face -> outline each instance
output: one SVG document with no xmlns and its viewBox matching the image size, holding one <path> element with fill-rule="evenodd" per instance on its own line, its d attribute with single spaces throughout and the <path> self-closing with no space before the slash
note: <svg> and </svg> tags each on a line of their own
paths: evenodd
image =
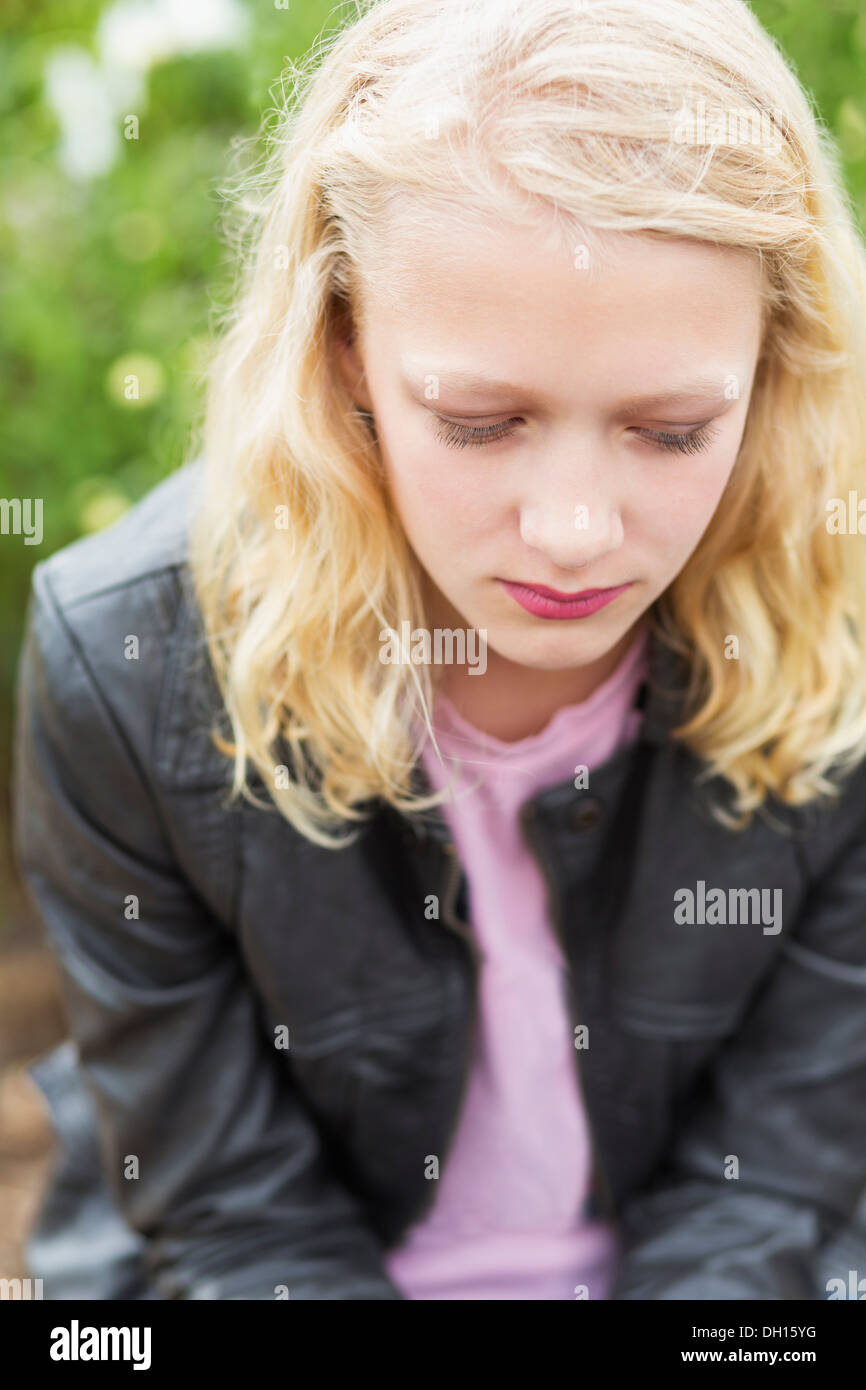
<svg viewBox="0 0 866 1390">
<path fill-rule="evenodd" d="M 737 458 L 760 344 L 760 279 L 757 259 L 745 251 L 640 235 L 604 234 L 600 254 L 585 256 L 559 230 L 541 231 L 499 222 L 432 229 L 406 215 L 390 227 L 392 257 L 401 277 L 365 297 L 363 329 L 341 352 L 341 369 L 357 403 L 373 413 L 389 489 L 424 576 L 434 624 L 484 629 L 489 653 L 537 674 L 602 669 L 612 653 L 622 650 L 644 614 L 680 571 L 710 522 Z M 533 598 L 532 585 L 567 594 L 626 586 L 602 606 Z"/>
</svg>

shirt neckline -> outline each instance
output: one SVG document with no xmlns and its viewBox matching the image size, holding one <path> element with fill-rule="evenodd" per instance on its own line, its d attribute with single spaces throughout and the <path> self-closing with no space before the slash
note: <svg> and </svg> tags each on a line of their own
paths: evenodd
<svg viewBox="0 0 866 1390">
<path fill-rule="evenodd" d="M 504 740 L 479 729 L 465 718 L 445 694 L 438 695 L 434 703 L 433 722 L 440 748 L 448 741 L 454 750 L 461 748 L 491 754 L 500 759 L 523 758 L 557 740 L 564 726 L 592 718 L 634 675 L 639 664 L 646 656 L 649 632 L 643 627 L 609 677 L 584 700 L 559 706 L 542 729 L 535 733 L 514 741 Z"/>
</svg>

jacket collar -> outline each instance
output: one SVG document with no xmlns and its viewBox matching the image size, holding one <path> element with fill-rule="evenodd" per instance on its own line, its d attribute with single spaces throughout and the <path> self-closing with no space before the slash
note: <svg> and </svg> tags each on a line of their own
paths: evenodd
<svg viewBox="0 0 866 1390">
<path fill-rule="evenodd" d="M 651 627 L 649 643 L 648 676 L 639 689 L 636 704 L 644 710 L 644 720 L 639 736 L 644 741 L 658 746 L 668 741 L 671 730 L 683 720 L 690 673 L 688 661 L 663 642 Z"/>
</svg>

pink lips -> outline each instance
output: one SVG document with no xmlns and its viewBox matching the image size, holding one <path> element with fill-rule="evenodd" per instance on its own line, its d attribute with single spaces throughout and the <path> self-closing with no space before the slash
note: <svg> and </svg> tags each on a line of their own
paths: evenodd
<svg viewBox="0 0 866 1390">
<path fill-rule="evenodd" d="M 589 589 L 572 594 L 568 594 L 540 585 L 532 585 L 500 580 L 504 588 L 524 609 L 539 617 L 565 619 L 585 617 L 605 606 L 630 587 L 630 583 L 603 589 Z"/>
</svg>

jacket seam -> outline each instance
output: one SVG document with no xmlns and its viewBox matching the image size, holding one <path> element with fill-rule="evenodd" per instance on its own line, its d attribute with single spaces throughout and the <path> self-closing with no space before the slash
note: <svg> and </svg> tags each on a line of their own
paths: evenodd
<svg viewBox="0 0 866 1390">
<path fill-rule="evenodd" d="M 142 582 L 172 571 L 177 575 L 186 563 L 182 558 L 158 564 L 127 578 L 107 583 L 95 588 L 90 588 L 73 596 L 61 607 L 52 589 L 52 595 L 59 611 L 70 612 L 94 599 L 125 589 L 129 589 Z M 45 582 L 49 583 L 48 568 L 52 563 L 52 557 L 45 561 Z"/>
</svg>

